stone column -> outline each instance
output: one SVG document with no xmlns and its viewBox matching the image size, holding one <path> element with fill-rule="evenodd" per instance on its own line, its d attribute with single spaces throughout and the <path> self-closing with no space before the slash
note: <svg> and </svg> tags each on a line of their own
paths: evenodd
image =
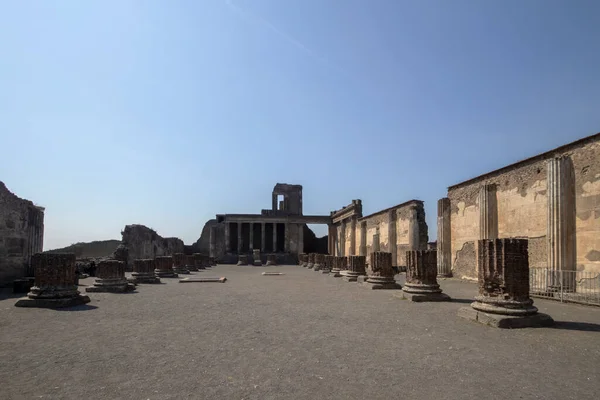
<svg viewBox="0 0 600 400">
<path fill-rule="evenodd" d="M 273 266 L 277 265 L 276 255 L 274 254 L 268 254 L 266 257 L 266 265 L 269 266 Z"/>
<path fill-rule="evenodd" d="M 481 187 L 479 193 L 480 230 L 479 239 L 494 239 L 498 238 L 498 216 L 496 192 L 496 184 L 486 184 Z"/>
<path fill-rule="evenodd" d="M 450 223 L 451 217 L 451 207 L 449 198 L 443 198 L 438 201 L 437 233 L 437 273 L 439 277 L 452 277 L 451 264 L 451 227 Z"/>
<path fill-rule="evenodd" d="M 297 225 L 298 229 L 298 246 L 297 253 L 303 253 L 304 251 L 304 228 L 303 230 L 304 224 L 299 224 Z"/>
<path fill-rule="evenodd" d="M 199 270 L 195 263 L 195 259 L 193 255 L 185 255 L 185 263 L 184 268 L 189 271 L 193 271 L 195 272 Z"/>
<path fill-rule="evenodd" d="M 370 289 L 399 289 L 402 287 L 394 281 L 394 271 L 392 267 L 392 254 L 388 252 L 374 252 L 370 254 L 371 264 L 367 272 L 367 276 L 362 283 L 363 286 Z"/>
<path fill-rule="evenodd" d="M 324 262 L 324 255 L 319 253 L 317 253 L 314 255 L 314 259 L 313 270 L 315 271 L 319 271 L 323 268 Z"/>
<path fill-rule="evenodd" d="M 225 222 L 225 253 L 227 253 L 231 252 L 230 237 L 230 224 L 229 222 Z"/>
<path fill-rule="evenodd" d="M 308 256 L 308 260 L 307 267 L 308 269 L 312 269 L 314 268 L 315 258 L 315 253 L 309 253 Z"/>
<path fill-rule="evenodd" d="M 576 271 L 576 239 L 575 226 L 576 222 L 575 203 L 574 173 L 571 159 L 567 157 L 553 158 L 547 162 L 547 191 L 548 195 L 547 224 L 547 240 L 548 268 L 552 271 L 549 284 L 550 291 L 574 291 L 576 287 L 574 273 L 569 271 Z"/>
<path fill-rule="evenodd" d="M 74 253 L 60 253 L 56 254 L 44 253 L 39 253 L 32 256 L 31 261 L 35 271 L 35 281 L 26 297 L 18 300 L 14 306 L 21 307 L 57 308 L 81 305 L 90 302 L 90 297 L 81 295 L 77 288 L 75 266 L 76 258 Z"/>
<path fill-rule="evenodd" d="M 203 270 L 206 269 L 206 266 L 203 259 L 203 255 L 200 253 L 194 253 L 192 256 L 194 260 L 194 264 L 195 268 L 199 270 Z"/>
<path fill-rule="evenodd" d="M 356 282 L 360 276 L 366 277 L 366 256 L 349 256 L 348 260 L 349 268 L 343 279 L 348 282 Z"/>
<path fill-rule="evenodd" d="M 175 253 L 173 256 L 173 271 L 178 274 L 190 274 L 189 270 L 185 268 L 186 260 L 185 254 L 183 253 Z"/>
<path fill-rule="evenodd" d="M 273 252 L 276 253 L 278 252 L 277 245 L 277 223 L 273 223 Z"/>
<path fill-rule="evenodd" d="M 161 283 L 159 278 L 155 274 L 155 263 L 153 259 L 135 259 L 133 264 L 133 268 L 132 277 L 131 281 L 136 284 L 146 283 L 147 284 L 156 284 Z"/>
<path fill-rule="evenodd" d="M 240 254 L 242 253 L 242 224 L 243 223 L 239 222 L 237 224 L 237 231 L 238 238 L 237 249 L 237 253 Z"/>
<path fill-rule="evenodd" d="M 436 250 L 414 250 L 406 252 L 406 262 L 407 266 L 406 275 L 406 281 L 403 290 L 403 298 L 408 298 L 415 302 L 442 301 L 451 301 L 450 297 L 443 293 L 437 281 L 437 254 Z"/>
<path fill-rule="evenodd" d="M 261 252 L 265 252 L 266 250 L 266 235 L 265 222 L 262 222 L 261 225 Z"/>
<path fill-rule="evenodd" d="M 458 313 L 459 316 L 488 325 L 501 328 L 517 328 L 533 326 L 547 326 L 553 323 L 552 318 L 547 315 L 539 313 L 530 297 L 528 243 L 528 239 L 484 239 L 477 242 L 478 263 L 479 267 L 478 278 L 479 293 L 470 307 L 461 308 Z"/>
<path fill-rule="evenodd" d="M 391 251 L 392 257 L 392 266 L 398 266 L 397 255 L 397 244 L 396 225 L 397 215 L 395 210 L 390 210 L 388 214 L 388 249 L 390 253 Z"/>
<path fill-rule="evenodd" d="M 335 225 L 329 223 L 328 228 L 328 253 L 332 255 L 337 255 L 336 248 L 336 229 Z"/>
<path fill-rule="evenodd" d="M 98 263 L 96 270 L 96 278 L 93 286 L 86 288 L 86 292 L 106 292 L 119 293 L 133 291 L 136 286 L 128 282 L 125 276 L 125 262 L 114 260 L 103 260 Z"/>
<path fill-rule="evenodd" d="M 345 252 L 346 242 L 346 222 L 344 219 L 341 223 L 341 228 L 339 241 L 340 245 L 340 255 L 342 256 L 346 256 Z"/>
<path fill-rule="evenodd" d="M 350 230 L 351 228 L 350 237 L 350 244 L 349 255 L 355 255 L 356 253 L 356 217 L 351 218 Z"/>
<path fill-rule="evenodd" d="M 366 221 L 362 221 L 361 224 L 361 228 L 360 226 L 361 232 L 360 255 L 362 256 L 366 256 L 367 254 L 367 225 Z"/>
<path fill-rule="evenodd" d="M 324 264 L 322 269 L 322 273 L 325 274 L 329 274 L 333 268 L 334 260 L 335 260 L 335 256 L 329 255 L 325 255 L 324 258 Z"/>
<path fill-rule="evenodd" d="M 290 251 L 290 243 L 289 236 L 290 238 L 289 231 L 289 225 L 290 225 L 287 221 L 284 226 L 284 248 L 285 252 L 289 253 Z"/>
<path fill-rule="evenodd" d="M 254 232 L 253 234 L 254 228 L 253 230 L 254 224 L 255 223 L 250 222 L 249 225 L 249 248 L 250 252 L 252 252 L 254 248 L 254 242 L 253 244 L 254 236 Z"/>
<path fill-rule="evenodd" d="M 210 226 L 209 250 L 209 253 L 211 257 L 216 257 L 216 252 L 217 232 L 217 226 Z"/>
<path fill-rule="evenodd" d="M 156 256 L 155 259 L 155 274 L 160 278 L 177 278 L 178 276 L 173 270 L 173 257 L 169 256 Z"/>
<path fill-rule="evenodd" d="M 419 250 L 420 244 L 420 236 L 418 218 L 417 208 L 414 204 L 409 207 L 409 227 L 408 238 L 409 246 L 410 250 Z"/>
</svg>

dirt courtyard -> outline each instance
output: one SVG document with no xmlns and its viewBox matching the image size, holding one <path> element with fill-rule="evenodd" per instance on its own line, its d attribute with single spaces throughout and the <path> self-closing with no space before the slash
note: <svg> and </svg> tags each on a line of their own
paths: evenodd
<svg viewBox="0 0 600 400">
<path fill-rule="evenodd" d="M 475 284 L 452 280 L 441 280 L 442 287 L 456 302 L 416 304 L 393 297 L 391 291 L 374 291 L 297 266 L 265 267 L 218 266 L 192 275 L 228 277 L 227 283 L 178 283 L 177 279 L 164 279 L 162 285 L 139 285 L 136 292 L 128 294 L 91 293 L 89 305 L 62 310 L 14 308 L 16 297 L 5 290 L 0 294 L 0 399 L 21 399 L 335 399 L 597 399 L 600 394 L 600 309 L 534 299 L 540 311 L 550 314 L 558 323 L 554 328 L 499 330 L 460 319 L 455 313 L 477 293 Z M 282 276 L 261 276 L 264 271 L 284 272 Z M 93 277 L 81 281 L 80 291 L 93 282 Z"/>
</svg>

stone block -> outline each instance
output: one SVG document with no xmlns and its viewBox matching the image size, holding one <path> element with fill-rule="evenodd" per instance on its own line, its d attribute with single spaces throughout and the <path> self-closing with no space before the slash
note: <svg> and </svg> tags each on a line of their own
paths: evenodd
<svg viewBox="0 0 600 400">
<path fill-rule="evenodd" d="M 515 315 L 506 315 L 486 313 L 475 309 L 471 307 L 461 307 L 458 311 L 457 315 L 462 318 L 496 328 L 512 329 L 536 327 L 548 327 L 554 325 L 554 320 L 549 315 L 541 313 L 537 313 L 530 315 L 519 316 Z"/>
</svg>

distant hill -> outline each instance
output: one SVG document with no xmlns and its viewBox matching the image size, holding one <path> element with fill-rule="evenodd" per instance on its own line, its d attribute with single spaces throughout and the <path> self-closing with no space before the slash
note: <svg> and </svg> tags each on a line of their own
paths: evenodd
<svg viewBox="0 0 600 400">
<path fill-rule="evenodd" d="M 75 253 L 76 258 L 99 258 L 111 256 L 121 242 L 120 240 L 106 240 L 102 241 L 95 241 L 87 243 L 83 242 L 77 243 L 63 248 L 46 251 L 49 253 Z"/>
</svg>

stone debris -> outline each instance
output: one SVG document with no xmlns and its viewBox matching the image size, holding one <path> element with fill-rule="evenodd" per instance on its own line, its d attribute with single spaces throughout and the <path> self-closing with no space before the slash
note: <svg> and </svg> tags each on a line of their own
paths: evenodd
<svg viewBox="0 0 600 400">
<path fill-rule="evenodd" d="M 181 280 L 180 278 L 179 283 L 184 283 L 201 282 L 210 283 L 208 282 L 219 283 L 223 283 L 228 279 L 225 277 L 187 277 L 182 279 Z"/>
</svg>

